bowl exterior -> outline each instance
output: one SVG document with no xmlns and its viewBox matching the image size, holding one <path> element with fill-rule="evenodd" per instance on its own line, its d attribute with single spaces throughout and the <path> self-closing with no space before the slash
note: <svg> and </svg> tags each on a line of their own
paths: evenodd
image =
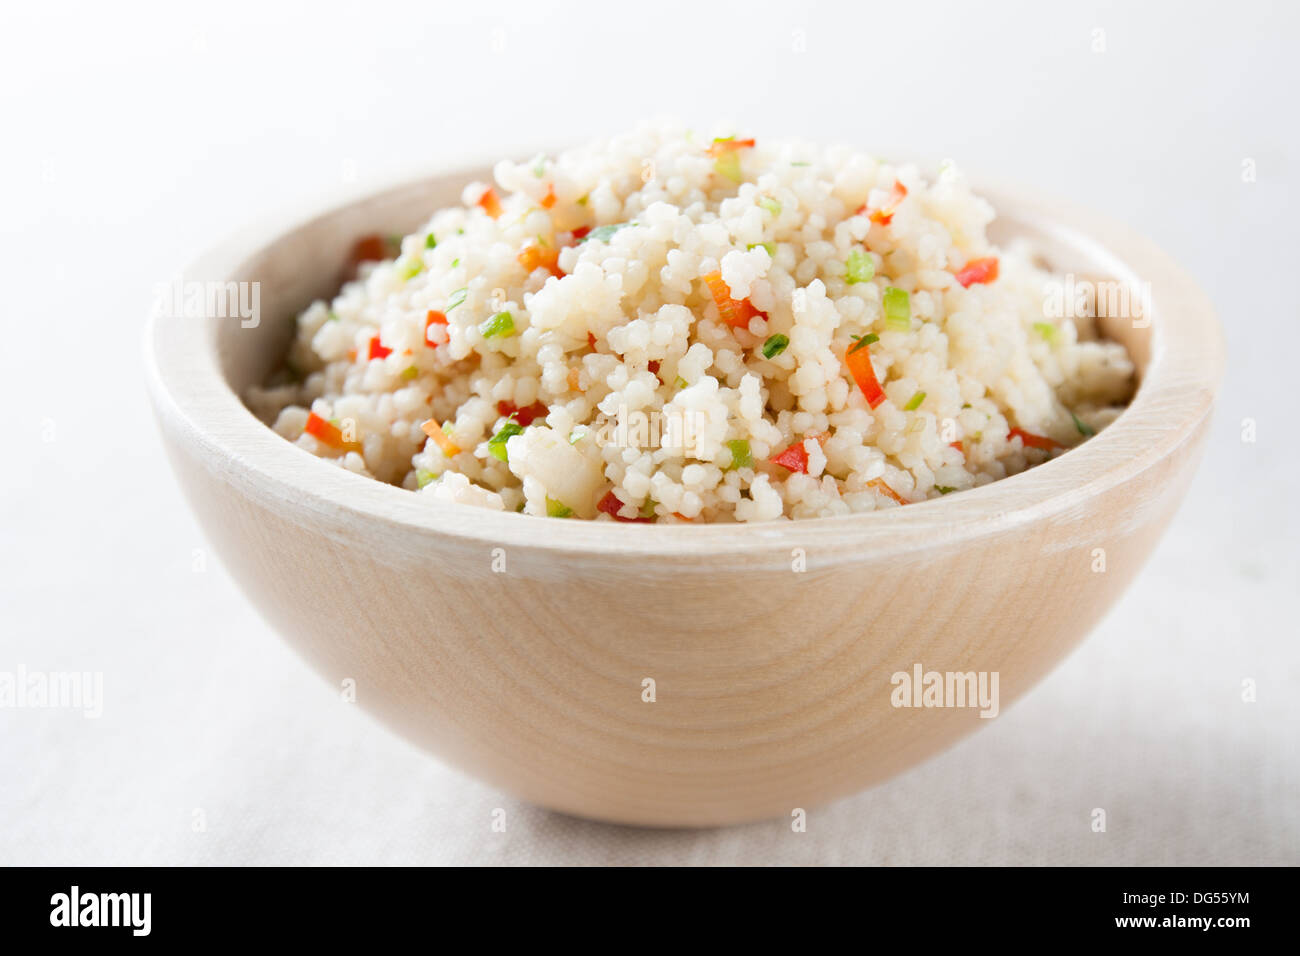
<svg viewBox="0 0 1300 956">
<path fill-rule="evenodd" d="M 894 675 L 927 671 L 996 675 L 999 712 L 1053 667 L 1100 618 L 1135 575 L 1182 498 L 1205 438 L 1204 421 L 1156 465 L 1078 506 L 1033 522 L 995 522 L 987 534 L 948 542 L 941 531 L 909 553 L 863 551 L 852 559 L 823 563 L 816 547 L 791 547 L 788 561 L 709 562 L 690 557 L 627 560 L 439 535 L 424 529 L 358 522 L 354 515 L 250 493 L 239 471 L 190 435 L 187 424 L 160 408 L 163 436 L 180 483 L 226 565 L 260 610 L 315 668 L 337 687 L 354 680 L 356 699 L 409 739 L 464 770 L 536 804 L 585 817 L 656 826 L 705 826 L 790 814 L 870 786 L 943 749 L 993 717 L 988 707 L 897 706 L 903 685 Z"/>
</svg>

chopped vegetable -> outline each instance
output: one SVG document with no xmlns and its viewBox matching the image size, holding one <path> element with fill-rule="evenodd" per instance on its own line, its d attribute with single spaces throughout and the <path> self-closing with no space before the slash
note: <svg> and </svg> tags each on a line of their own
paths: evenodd
<svg viewBox="0 0 1300 956">
<path fill-rule="evenodd" d="M 763 248 L 768 254 L 769 258 L 774 258 L 776 253 L 776 244 L 772 242 L 763 242 L 759 243 L 752 243 L 747 246 L 747 251 L 756 248 Z"/>
<path fill-rule="evenodd" d="M 845 361 L 855 381 L 872 409 L 878 407 L 885 399 L 885 393 L 877 378 L 872 365 L 869 349 L 862 347 L 862 339 L 856 345 L 850 346 L 845 355 Z"/>
<path fill-rule="evenodd" d="M 415 366 L 410 366 L 401 372 L 400 376 L 403 380 L 408 381 L 414 380 L 418 375 L 418 368 Z"/>
<path fill-rule="evenodd" d="M 460 453 L 461 449 L 452 441 L 446 430 L 446 425 L 440 425 L 434 418 L 422 423 L 421 428 L 427 436 L 434 440 L 446 458 L 451 458 Z"/>
<path fill-rule="evenodd" d="M 541 402 L 537 402 L 522 408 L 509 401 L 502 400 L 497 403 L 497 413 L 503 417 L 512 418 L 524 427 L 531 425 L 536 419 L 546 417 L 549 411 L 548 407 Z"/>
<path fill-rule="evenodd" d="M 726 441 L 732 456 L 732 461 L 726 470 L 734 470 L 742 468 L 752 468 L 754 463 L 749 441 L 744 439 Z"/>
<path fill-rule="evenodd" d="M 507 310 L 497 313 L 486 320 L 478 327 L 483 338 L 506 337 L 513 335 L 515 330 L 512 315 Z"/>
<path fill-rule="evenodd" d="M 856 284 L 870 281 L 875 276 L 875 268 L 873 259 L 864 250 L 854 249 L 849 254 L 846 264 L 846 274 L 845 279 L 848 284 Z"/>
<path fill-rule="evenodd" d="M 354 263 L 358 263 L 370 261 L 382 261 L 388 258 L 390 250 L 388 242 L 384 237 L 378 234 L 371 234 L 359 238 L 354 245 L 351 257 Z"/>
<path fill-rule="evenodd" d="M 764 358 L 771 359 L 780 354 L 789 346 L 789 340 L 787 336 L 783 334 L 778 333 L 770 336 L 764 342 L 761 350 Z"/>
<path fill-rule="evenodd" d="M 865 482 L 868 486 L 889 497 L 900 505 L 905 505 L 909 503 L 881 479 L 877 478 Z"/>
<path fill-rule="evenodd" d="M 964 447 L 960 441 L 955 441 L 950 443 L 949 442 L 949 446 L 960 452 L 964 452 Z"/>
<path fill-rule="evenodd" d="M 1008 435 L 1008 440 L 1019 437 L 1025 447 L 1030 447 L 1045 450 L 1051 450 L 1063 447 L 1062 445 L 1051 438 L 1027 432 L 1019 428 L 1011 428 Z"/>
<path fill-rule="evenodd" d="M 907 291 L 890 286 L 886 288 L 882 300 L 887 328 L 899 331 L 909 331 L 911 327 L 910 296 Z"/>
<path fill-rule="evenodd" d="M 714 171 L 739 184 L 743 179 L 738 149 L 754 147 L 756 141 L 752 138 L 739 140 L 734 137 L 714 138 L 712 145 L 707 150 L 709 155 L 715 158 Z"/>
<path fill-rule="evenodd" d="M 714 172 L 728 179 L 734 183 L 739 183 L 743 181 L 743 175 L 739 155 L 733 151 L 728 151 L 717 156 L 714 163 Z"/>
<path fill-rule="evenodd" d="M 942 495 L 946 495 L 951 493 L 957 490 L 956 488 L 945 486 L 937 486 L 936 484 L 935 489 Z"/>
<path fill-rule="evenodd" d="M 733 136 L 715 137 L 707 151 L 711 156 L 717 156 L 743 148 L 751 148 L 755 146 L 754 138 L 742 139 L 737 139 Z"/>
<path fill-rule="evenodd" d="M 730 289 L 722 278 L 720 271 L 715 270 L 702 277 L 711 293 L 722 321 L 735 328 L 748 328 L 749 320 L 755 316 L 766 318 L 765 314 L 756 309 L 747 299 L 735 300 L 731 298 Z"/>
<path fill-rule="evenodd" d="M 447 303 L 447 311 L 450 311 L 460 306 L 466 301 L 468 294 L 468 288 L 462 288 L 452 292 Z"/>
<path fill-rule="evenodd" d="M 640 517 L 646 519 L 653 519 L 655 516 L 656 501 L 648 498 L 637 511 Z"/>
<path fill-rule="evenodd" d="M 495 435 L 490 438 L 488 444 L 488 453 L 502 462 L 507 462 L 508 458 L 506 444 L 509 438 L 523 433 L 524 429 L 520 424 L 512 420 L 508 420 Z"/>
<path fill-rule="evenodd" d="M 624 505 L 612 489 L 602 497 L 597 506 L 598 510 L 609 515 L 618 521 L 630 523 L 647 523 L 653 519 L 641 517 L 630 518 L 622 516 L 619 512 Z"/>
<path fill-rule="evenodd" d="M 495 219 L 499 217 L 502 211 L 501 203 L 493 187 L 488 187 L 484 192 L 478 201 L 478 205 L 482 207 L 489 216 Z"/>
<path fill-rule="evenodd" d="M 589 229 L 578 241 L 583 242 L 593 239 L 608 243 L 609 239 L 616 233 L 626 227 L 638 224 L 634 221 L 604 225 Z M 577 236 L 576 229 L 573 235 Z"/>
<path fill-rule="evenodd" d="M 556 196 L 553 184 L 549 184 L 546 194 L 540 202 L 541 207 L 545 209 L 550 209 L 556 204 Z"/>
<path fill-rule="evenodd" d="M 399 273 L 400 277 L 404 280 L 408 280 L 419 274 L 424 269 L 424 261 L 419 258 L 415 258 L 408 261 L 405 265 L 400 268 Z"/>
<path fill-rule="evenodd" d="M 674 387 L 679 390 L 688 387 L 688 383 L 682 376 L 677 376 L 674 381 Z"/>
<path fill-rule="evenodd" d="M 376 335 L 369 340 L 367 356 L 367 360 L 372 360 L 376 358 L 385 358 L 392 352 L 391 348 L 386 347 L 381 344 L 380 336 Z"/>
<path fill-rule="evenodd" d="M 431 471 L 424 469 L 417 469 L 416 473 L 417 487 L 421 489 L 437 479 L 439 475 Z"/>
<path fill-rule="evenodd" d="M 582 226 L 572 231 L 573 239 L 579 242 L 587 236 L 588 236 L 591 231 L 591 227 L 587 226 Z"/>
<path fill-rule="evenodd" d="M 546 500 L 546 512 L 548 517 L 557 518 L 567 518 L 573 515 L 572 509 L 557 500 L 547 497 Z"/>
<path fill-rule="evenodd" d="M 769 197 L 759 197 L 759 205 L 773 216 L 778 216 L 782 210 L 782 204 L 778 201 Z"/>
<path fill-rule="evenodd" d="M 925 391 L 917 391 L 911 398 L 904 407 L 904 411 L 914 411 L 920 407 L 926 396 Z"/>
<path fill-rule="evenodd" d="M 1049 322 L 1038 322 L 1033 324 L 1035 331 L 1048 343 L 1054 345 L 1057 343 L 1058 335 L 1058 330 L 1056 326 Z"/>
<path fill-rule="evenodd" d="M 596 352 L 597 349 L 597 341 L 595 335 L 589 330 L 587 333 L 587 340 L 589 348 Z"/>
<path fill-rule="evenodd" d="M 436 348 L 439 343 L 435 342 L 431 339 L 429 334 L 432 326 L 437 325 L 447 326 L 448 322 L 447 316 L 443 312 L 436 310 L 429 310 L 427 313 L 424 333 L 425 345 L 431 348 Z"/>
<path fill-rule="evenodd" d="M 1071 411 L 1071 417 L 1075 426 L 1077 431 L 1082 435 L 1086 437 L 1091 437 L 1096 435 L 1096 430 L 1091 426 L 1081 420 Z"/>
<path fill-rule="evenodd" d="M 304 432 L 311 435 L 318 440 L 331 447 L 340 450 L 360 450 L 360 443 L 345 441 L 341 430 L 334 424 L 311 412 L 304 428 Z"/>
<path fill-rule="evenodd" d="M 870 209 L 866 203 L 857 210 L 857 214 L 867 213 L 871 222 L 886 226 L 892 221 L 892 217 L 897 208 L 909 193 L 906 188 L 900 181 L 895 180 L 890 196 L 882 206 L 876 209 Z"/>
<path fill-rule="evenodd" d="M 792 472 L 807 474 L 809 461 L 808 453 L 802 441 L 798 441 L 770 458 L 770 461 L 787 469 Z"/>
<path fill-rule="evenodd" d="M 956 280 L 964 287 L 968 287 L 973 284 L 980 284 L 992 282 L 998 278 L 999 266 L 999 260 L 995 257 L 986 257 L 971 260 L 960 270 L 955 275 Z"/>
<path fill-rule="evenodd" d="M 860 336 L 856 335 L 850 336 L 854 343 L 850 348 L 850 351 L 856 351 L 879 341 L 879 336 L 874 333 L 870 333 Z"/>
<path fill-rule="evenodd" d="M 554 247 L 544 243 L 539 240 L 525 245 L 517 256 L 517 260 L 524 269 L 530 273 L 539 267 L 545 269 L 557 277 L 563 277 L 564 273 L 558 266 L 558 250 Z"/>
<path fill-rule="evenodd" d="M 431 232 L 426 235 L 425 246 L 426 249 L 434 249 L 437 245 L 437 241 L 434 233 Z"/>
</svg>

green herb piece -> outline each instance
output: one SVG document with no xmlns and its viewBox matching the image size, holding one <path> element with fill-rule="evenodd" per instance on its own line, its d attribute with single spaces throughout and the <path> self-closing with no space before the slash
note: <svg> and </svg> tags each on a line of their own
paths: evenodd
<svg viewBox="0 0 1300 956">
<path fill-rule="evenodd" d="M 424 261 L 418 257 L 409 261 L 400 269 L 399 274 L 403 280 L 408 280 L 419 274 L 424 269 Z"/>
<path fill-rule="evenodd" d="M 1053 324 L 1048 322 L 1037 322 L 1033 324 L 1034 330 L 1049 344 L 1055 345 L 1057 341 L 1058 331 L 1057 327 Z"/>
<path fill-rule="evenodd" d="M 716 158 L 714 164 L 715 172 L 738 184 L 743 181 L 740 158 L 737 149 L 728 149 L 721 152 Z"/>
<path fill-rule="evenodd" d="M 799 167 L 807 167 L 811 165 L 811 162 L 801 161 L 790 162 L 790 166 Z"/>
<path fill-rule="evenodd" d="M 566 518 L 571 517 L 573 513 L 572 509 L 557 500 L 547 497 L 546 500 L 546 512 L 548 517 L 557 518 Z"/>
<path fill-rule="evenodd" d="M 867 282 L 874 278 L 875 268 L 873 259 L 864 250 L 854 249 L 849 253 L 846 263 L 846 283 L 853 284 Z"/>
<path fill-rule="evenodd" d="M 754 463 L 749 441 L 745 439 L 728 440 L 726 443 L 731 452 L 732 461 L 726 470 L 733 470 L 752 467 Z"/>
<path fill-rule="evenodd" d="M 460 263 L 459 257 L 454 258 L 451 265 L 454 268 L 458 267 Z"/>
<path fill-rule="evenodd" d="M 683 377 L 677 376 L 674 381 L 674 388 L 679 390 L 688 387 L 688 382 Z"/>
<path fill-rule="evenodd" d="M 759 205 L 774 216 L 778 216 L 781 212 L 783 208 L 781 202 L 769 197 L 760 197 L 759 201 Z"/>
<path fill-rule="evenodd" d="M 340 317 L 335 311 L 329 310 L 327 314 L 327 321 L 338 321 Z"/>
<path fill-rule="evenodd" d="M 925 391 L 917 391 L 904 407 L 904 411 L 914 411 L 920 407 L 926 396 Z"/>
<path fill-rule="evenodd" d="M 772 242 L 763 242 L 759 243 L 752 243 L 747 246 L 747 251 L 762 247 L 768 254 L 770 258 L 774 258 L 776 253 L 776 244 Z"/>
<path fill-rule="evenodd" d="M 855 352 L 859 349 L 870 345 L 880 340 L 878 335 L 873 333 L 870 333 L 860 336 L 855 335 L 851 336 L 855 343 L 849 350 L 849 352 Z"/>
<path fill-rule="evenodd" d="M 425 249 L 434 249 L 437 245 L 437 241 L 434 233 L 431 232 L 426 235 L 425 244 Z"/>
<path fill-rule="evenodd" d="M 513 420 L 508 420 L 495 435 L 491 437 L 488 443 L 489 454 L 503 462 L 508 462 L 506 444 L 509 438 L 523 433 L 524 428 Z"/>
<path fill-rule="evenodd" d="M 447 302 L 446 311 L 450 311 L 460 306 L 466 301 L 468 294 L 468 288 L 462 288 L 452 292 Z"/>
<path fill-rule="evenodd" d="M 769 336 L 763 344 L 761 349 L 763 356 L 767 359 L 771 359 L 780 354 L 789 346 L 789 338 L 783 334 L 778 333 Z"/>
<path fill-rule="evenodd" d="M 638 510 L 639 517 L 648 519 L 655 517 L 655 512 L 656 502 L 652 499 L 648 498 Z"/>
<path fill-rule="evenodd" d="M 585 207 L 588 203 L 589 197 L 588 195 L 584 195 L 576 200 L 577 204 Z"/>
<path fill-rule="evenodd" d="M 910 296 L 907 291 L 890 286 L 885 289 L 883 297 L 883 303 L 886 325 L 890 329 L 900 331 L 910 331 L 911 327 Z"/>
<path fill-rule="evenodd" d="M 545 175 L 546 167 L 546 156 L 542 154 L 537 157 L 532 169 L 533 175 L 537 178 L 541 178 Z"/>
<path fill-rule="evenodd" d="M 507 337 L 513 335 L 515 330 L 512 315 L 507 310 L 497 313 L 486 320 L 479 326 L 480 333 L 484 338 Z"/>
<path fill-rule="evenodd" d="M 402 371 L 400 374 L 401 379 L 408 381 L 414 380 L 418 375 L 418 369 L 414 366 L 410 366 Z"/>
<path fill-rule="evenodd" d="M 1091 437 L 1096 435 L 1096 431 L 1093 427 L 1082 421 L 1072 411 L 1070 414 L 1077 431 L 1085 437 Z"/>
<path fill-rule="evenodd" d="M 942 495 L 946 495 L 953 492 L 958 490 L 952 487 L 942 486 L 935 486 L 935 489 Z"/>
<path fill-rule="evenodd" d="M 417 469 L 416 475 L 418 488 L 422 489 L 427 485 L 436 480 L 440 476 L 436 473 L 425 469 Z"/>
<path fill-rule="evenodd" d="M 589 240 L 594 239 L 607 243 L 614 234 L 623 228 L 638 224 L 634 221 L 621 223 L 609 224 L 593 228 L 588 234 L 577 242 L 581 244 Z"/>
</svg>

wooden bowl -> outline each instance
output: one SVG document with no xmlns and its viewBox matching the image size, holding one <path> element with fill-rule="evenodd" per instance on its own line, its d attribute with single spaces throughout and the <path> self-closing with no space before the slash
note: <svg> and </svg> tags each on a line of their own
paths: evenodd
<svg viewBox="0 0 1300 956">
<path fill-rule="evenodd" d="M 1151 311 L 1145 320 L 1102 323 L 1136 357 L 1143 378 L 1134 402 L 1109 429 L 1052 462 L 977 489 L 895 510 L 838 518 L 746 525 L 658 526 L 534 518 L 438 502 L 331 466 L 272 433 L 245 408 L 239 396 L 277 364 L 290 338 L 294 314 L 314 298 L 332 295 L 353 241 L 366 232 L 410 232 L 486 169 L 433 177 L 250 232 L 203 257 L 182 277 L 187 281 L 260 281 L 262 322 L 247 329 L 238 317 L 153 318 L 146 341 L 152 400 L 175 473 L 227 568 L 267 618 L 336 688 L 355 680 L 356 699 L 410 739 L 467 772 L 534 803 L 585 817 L 636 824 L 704 826 L 790 814 L 875 784 L 943 749 L 986 722 L 975 707 L 898 707 L 899 675 L 925 671 L 997 675 L 1000 710 L 1026 691 L 1083 637 L 1133 579 L 1185 493 L 1203 445 L 1223 362 L 1221 336 L 1210 304 L 1188 276 L 1151 243 L 1092 212 L 1015 190 L 976 184 L 1000 212 L 995 238 L 1031 237 L 1054 269 L 1149 283 Z"/>
</svg>

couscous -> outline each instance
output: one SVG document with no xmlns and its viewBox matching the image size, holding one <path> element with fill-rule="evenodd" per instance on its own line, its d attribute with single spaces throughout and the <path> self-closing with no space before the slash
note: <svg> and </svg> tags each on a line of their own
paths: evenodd
<svg viewBox="0 0 1300 956">
<path fill-rule="evenodd" d="M 1024 248 L 994 248 L 984 232 L 995 213 L 949 164 L 928 182 L 914 166 L 889 164 L 857 150 L 651 126 L 582 148 L 495 166 L 493 182 L 468 185 L 461 206 L 436 211 L 422 228 L 395 243 L 373 236 L 358 242 L 359 274 L 333 298 L 304 310 L 281 378 L 249 394 L 249 403 L 282 437 L 339 466 L 437 500 L 543 516 L 638 522 L 744 522 L 840 515 L 891 508 L 962 491 L 1019 472 L 1085 440 L 1114 420 L 1132 395 L 1135 368 L 1121 345 L 1099 339 L 1091 318 L 1046 318 L 1044 292 L 1052 279 Z"/>
</svg>

